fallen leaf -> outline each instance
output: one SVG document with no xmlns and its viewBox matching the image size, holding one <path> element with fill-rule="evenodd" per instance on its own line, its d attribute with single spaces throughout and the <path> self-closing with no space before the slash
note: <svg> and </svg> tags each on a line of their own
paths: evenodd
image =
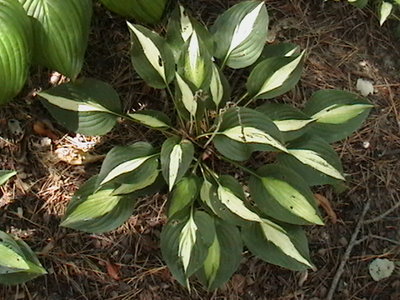
<svg viewBox="0 0 400 300">
<path fill-rule="evenodd" d="M 107 261 L 106 263 L 106 267 L 108 275 L 115 280 L 120 280 L 121 278 L 119 274 L 120 267 L 117 265 L 111 263 Z"/>
<path fill-rule="evenodd" d="M 95 162 L 104 159 L 105 155 L 97 155 L 91 154 L 88 152 L 83 151 L 83 150 L 70 147 L 62 147 L 55 150 L 56 155 L 59 160 L 67 163 L 73 165 L 82 165 Z"/>
<path fill-rule="evenodd" d="M 383 259 L 377 258 L 369 264 L 369 272 L 374 281 L 378 281 L 390 277 L 394 270 L 395 266 L 393 262 L 387 259 Z"/>
<path fill-rule="evenodd" d="M 315 199 L 316 199 L 319 206 L 321 206 L 330 218 L 332 223 L 335 224 L 337 223 L 337 216 L 332 207 L 329 200 L 324 196 L 320 194 L 314 194 Z"/>
<path fill-rule="evenodd" d="M 374 86 L 373 85 L 370 81 L 359 78 L 357 81 L 356 88 L 361 94 L 363 97 L 370 95 L 368 94 L 373 94 L 374 90 Z"/>
<path fill-rule="evenodd" d="M 54 132 L 51 123 L 49 122 L 36 121 L 33 125 L 33 131 L 38 135 L 47 137 L 53 140 L 60 138 Z"/>
</svg>

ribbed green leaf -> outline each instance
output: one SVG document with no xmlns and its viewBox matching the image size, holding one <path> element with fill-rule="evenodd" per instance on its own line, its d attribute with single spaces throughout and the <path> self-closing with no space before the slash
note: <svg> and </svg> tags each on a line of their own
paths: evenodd
<svg viewBox="0 0 400 300">
<path fill-rule="evenodd" d="M 30 21 L 21 5 L 18 1 L 0 0 L 0 80 L 1 84 L 0 89 L 0 105 L 4 104 L 10 100 L 19 93 L 25 83 L 28 75 L 29 67 L 31 60 L 31 49 L 32 45 L 31 34 L 32 36 Z"/>
<path fill-rule="evenodd" d="M 263 2 L 257 1 L 243 1 L 229 9 L 219 16 L 211 29 L 216 43 L 216 50 L 214 55 L 225 63 L 230 67 L 235 68 L 244 68 L 254 63 L 260 55 L 267 39 L 268 15 L 266 8 Z"/>
<path fill-rule="evenodd" d="M 104 82 L 95 79 L 87 78 L 88 79 L 77 80 L 76 82 L 63 84 L 39 93 L 39 95 L 42 99 L 42 102 L 57 121 L 68 129 L 72 131 L 88 135 L 103 135 L 110 131 L 114 126 L 118 117 L 121 113 L 121 106 L 119 97 L 115 90 L 108 84 Z"/>
<path fill-rule="evenodd" d="M 151 31 L 143 26 L 131 24 L 132 23 L 127 22 L 131 38 L 131 53 L 132 63 L 137 73 L 151 86 L 157 88 L 165 88 L 173 79 L 175 75 L 175 66 L 172 52 L 167 42 L 156 33 Z"/>
<path fill-rule="evenodd" d="M 32 251 L 26 243 L 21 240 L 15 240 L 12 236 L 0 231 L 0 284 L 4 284 L 11 285 L 23 283 L 39 276 L 47 273 L 45 269 L 41 265 L 35 254 Z"/>
<path fill-rule="evenodd" d="M 218 133 L 213 141 L 215 146 L 220 153 L 230 159 L 241 161 L 248 159 L 253 151 L 285 151 L 285 147 L 282 143 L 281 133 L 273 122 L 264 114 L 252 109 L 238 107 L 229 109 L 223 114 L 221 124 Z"/>
<path fill-rule="evenodd" d="M 162 146 L 161 153 L 161 163 L 162 173 L 165 179 L 169 186 L 169 190 L 171 191 L 175 183 L 179 181 L 185 174 L 189 167 L 193 159 L 194 152 L 194 148 L 192 143 L 188 140 L 181 140 L 176 137 L 171 137 L 164 142 Z"/>
<path fill-rule="evenodd" d="M 207 286 L 209 290 L 213 290 L 223 285 L 232 275 L 237 269 L 240 263 L 242 256 L 243 245 L 240 233 L 236 226 L 230 225 L 214 217 L 215 230 L 216 234 L 212 244 L 208 250 L 208 254 L 203 266 L 197 274 L 203 283 Z"/>
<path fill-rule="evenodd" d="M 168 0 L 111 0 L 100 0 L 107 8 L 123 16 L 134 18 L 144 22 L 152 24 L 156 23 L 160 21 L 163 15 Z"/>
<path fill-rule="evenodd" d="M 92 0 L 74 0 L 64 1 L 42 0 L 18 0 L 24 7 L 28 15 L 32 17 L 32 23 L 34 31 L 35 48 L 34 49 L 34 61 L 42 65 L 55 70 L 68 77 L 76 79 L 81 70 L 87 45 L 92 13 Z"/>
<path fill-rule="evenodd" d="M 183 105 L 186 110 L 188 111 L 191 116 L 195 116 L 198 108 L 197 98 L 195 94 L 192 90 L 190 86 L 185 81 L 177 72 L 176 74 L 176 89 L 177 99 L 179 99 Z"/>
<path fill-rule="evenodd" d="M 176 213 L 181 211 L 189 207 L 194 201 L 197 197 L 199 193 L 199 178 L 195 176 L 187 176 L 189 177 L 184 177 L 176 184 L 171 193 L 169 199 L 168 216 L 171 217 Z"/>
<path fill-rule="evenodd" d="M 249 75 L 246 86 L 249 94 L 255 98 L 268 99 L 276 97 L 285 93 L 293 88 L 297 83 L 301 76 L 305 52 L 303 51 L 300 55 L 289 57 L 274 57 L 265 59 L 256 66 Z"/>
<path fill-rule="evenodd" d="M 139 111 L 134 113 L 128 114 L 129 117 L 141 123 L 146 126 L 153 128 L 168 128 L 171 126 L 171 122 L 167 115 L 159 111 L 151 110 L 142 110 L 144 111 Z"/>
<path fill-rule="evenodd" d="M 372 107 L 372 105 L 366 100 L 355 94 L 346 91 L 332 90 L 322 90 L 313 94 L 307 103 L 303 111 L 307 115 L 315 120 L 310 126 L 309 133 L 319 136 L 328 142 L 334 142 L 343 139 L 350 135 L 359 128 L 368 115 Z"/>
<path fill-rule="evenodd" d="M 293 270 L 303 270 L 309 268 L 313 268 L 309 256 L 307 238 L 300 226 L 296 226 L 285 224 L 274 223 L 268 220 L 264 219 L 265 223 L 254 223 L 249 226 L 242 227 L 242 238 L 247 248 L 255 255 L 267 262 Z"/>
<path fill-rule="evenodd" d="M 266 44 L 258 61 L 259 62 L 267 58 L 276 57 L 289 57 L 296 56 L 300 54 L 299 47 L 298 45 L 291 43 L 280 43 L 276 44 Z"/>
<path fill-rule="evenodd" d="M 0 186 L 4 184 L 11 178 L 17 174 L 15 171 L 5 170 L 0 170 Z"/>
<path fill-rule="evenodd" d="M 307 184 L 300 176 L 290 169 L 280 165 L 267 165 L 257 170 L 258 177 L 253 175 L 250 179 L 249 185 L 251 194 L 258 207 L 265 214 L 279 220 L 293 224 L 324 224 L 318 212 L 313 195 Z"/>
</svg>

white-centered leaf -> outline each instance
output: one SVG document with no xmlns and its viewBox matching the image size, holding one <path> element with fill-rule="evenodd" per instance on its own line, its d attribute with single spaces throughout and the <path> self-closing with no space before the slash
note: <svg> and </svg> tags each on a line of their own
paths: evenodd
<svg viewBox="0 0 400 300">
<path fill-rule="evenodd" d="M 59 97 L 55 95 L 51 95 L 51 97 L 45 97 L 45 95 L 43 95 L 48 102 L 63 109 L 71 111 L 82 112 L 103 112 L 112 113 L 112 112 L 103 106 L 95 102 L 89 101 L 76 101 L 68 99 L 64 97 Z"/>
<path fill-rule="evenodd" d="M 318 215 L 316 208 L 310 204 L 306 197 L 286 182 L 277 179 L 272 177 L 262 177 L 261 180 L 264 187 L 273 198 L 283 207 L 292 213 L 312 223 L 323 225 L 323 223 L 321 219 Z"/>
<path fill-rule="evenodd" d="M 365 97 L 369 95 L 374 93 L 374 87 L 372 82 L 361 78 L 357 79 L 356 88 L 360 92 L 363 97 Z"/>
<path fill-rule="evenodd" d="M 6 270 L 8 269 L 27 270 L 29 269 L 29 265 L 28 264 L 23 257 L 5 245 L 0 243 L 0 267 L 5 267 L 4 269 L 4 273 L 0 273 L 1 274 L 3 274 L 10 270 Z"/>
<path fill-rule="evenodd" d="M 173 148 L 170 155 L 169 168 L 169 181 L 168 179 L 169 187 L 169 188 L 171 192 L 173 186 L 175 183 L 182 160 L 182 157 L 183 153 L 182 148 L 180 144 L 176 144 Z"/>
<path fill-rule="evenodd" d="M 263 219 L 263 222 L 261 223 L 261 227 L 265 237 L 269 241 L 279 248 L 287 255 L 291 257 L 299 262 L 304 264 L 312 268 L 313 268 L 312 264 L 305 258 L 301 254 L 296 248 L 284 229 L 278 225 L 271 222 L 269 220 Z"/>
<path fill-rule="evenodd" d="M 179 257 L 180 257 L 183 264 L 184 269 L 185 273 L 190 263 L 191 253 L 193 248 L 196 242 L 196 235 L 198 228 L 192 216 L 191 216 L 188 221 L 183 228 L 182 231 L 180 235 L 178 252 Z"/>
<path fill-rule="evenodd" d="M 290 76 L 295 70 L 298 67 L 302 60 L 305 53 L 305 51 L 303 51 L 298 57 L 278 70 L 269 77 L 262 86 L 260 90 L 257 95 L 258 96 L 280 87 L 284 84 L 284 82 L 288 80 Z"/>
<path fill-rule="evenodd" d="M 324 159 L 316 152 L 311 150 L 303 149 L 288 149 L 289 153 L 301 162 L 327 175 L 335 178 L 341 180 L 345 180 L 341 173 Z"/>
<path fill-rule="evenodd" d="M 292 119 L 288 120 L 279 120 L 273 121 L 274 123 L 278 128 L 281 132 L 285 132 L 299 130 L 303 128 L 310 123 L 314 121 L 313 119 L 305 120 L 297 120 Z"/>
<path fill-rule="evenodd" d="M 393 272 L 395 268 L 395 264 L 391 261 L 387 259 L 382 259 L 378 258 L 374 260 L 369 264 L 369 272 L 374 281 L 379 281 L 386 278 L 390 277 Z"/>
<path fill-rule="evenodd" d="M 127 21 L 128 26 L 136 36 L 140 43 L 144 53 L 146 57 L 150 63 L 157 72 L 162 77 L 165 82 L 167 82 L 164 65 L 162 56 L 161 55 L 160 51 L 150 38 L 147 37 L 133 25 L 128 22 Z"/>
<path fill-rule="evenodd" d="M 124 162 L 112 169 L 110 173 L 102 180 L 100 184 L 102 185 L 123 174 L 133 171 L 139 167 L 146 161 L 150 158 L 155 156 L 153 155 L 149 155 L 151 156 L 146 156 L 137 158 Z"/>
<path fill-rule="evenodd" d="M 185 63 L 185 74 L 188 79 L 199 89 L 204 80 L 205 68 L 205 64 L 204 60 L 201 55 L 200 50 L 199 40 L 195 30 L 193 32 L 190 38 L 188 49 L 188 55 L 187 59 Z"/>
<path fill-rule="evenodd" d="M 380 25 L 382 26 L 387 19 L 391 13 L 393 9 L 393 4 L 389 2 L 383 1 L 381 5 L 380 12 Z"/>
<path fill-rule="evenodd" d="M 193 32 L 193 27 L 189 17 L 188 17 L 183 6 L 179 5 L 180 13 L 180 19 L 181 35 L 184 42 L 185 40 L 185 42 L 189 39 Z"/>
<path fill-rule="evenodd" d="M 209 284 L 210 285 L 214 280 L 217 274 L 218 270 L 220 266 L 221 258 L 221 250 L 220 243 L 219 243 L 217 235 L 216 235 L 213 243 L 209 248 L 207 257 L 204 263 L 204 271 Z"/>
<path fill-rule="evenodd" d="M 313 115 L 311 118 L 315 120 L 319 123 L 336 124 L 341 124 L 345 123 L 349 121 L 373 106 L 369 104 L 363 104 L 343 105 L 339 105 L 335 104 L 328 107 Z"/>
<path fill-rule="evenodd" d="M 143 124 L 154 128 L 158 128 L 169 127 L 169 125 L 157 118 L 147 114 L 143 114 L 139 112 L 137 113 L 129 114 L 129 117 Z"/>
<path fill-rule="evenodd" d="M 193 117 L 196 113 L 197 109 L 197 103 L 196 98 L 191 89 L 178 73 L 176 73 L 176 80 L 182 96 L 182 102 L 184 106 Z"/>
<path fill-rule="evenodd" d="M 224 91 L 223 85 L 222 84 L 220 75 L 217 67 L 213 64 L 212 69 L 212 75 L 210 85 L 210 90 L 213 102 L 215 103 L 216 107 L 218 107 L 223 97 Z"/>
<path fill-rule="evenodd" d="M 287 153 L 287 149 L 281 143 L 265 132 L 253 127 L 249 127 L 235 126 L 237 127 L 230 128 L 220 133 L 236 141 L 243 143 L 253 143 L 264 144 L 272 146 L 282 151 Z"/>
<path fill-rule="evenodd" d="M 242 218 L 250 221 L 261 222 L 261 218 L 255 213 L 250 210 L 245 206 L 243 201 L 235 195 L 228 189 L 227 188 L 220 185 L 218 188 L 217 192 L 219 200 L 231 211 Z"/>
<path fill-rule="evenodd" d="M 237 26 L 235 29 L 228 52 L 226 56 L 228 57 L 231 53 L 234 50 L 250 36 L 252 32 L 255 25 L 257 19 L 264 4 L 264 2 L 260 2 L 260 4 L 255 8 L 248 14 L 247 14 Z"/>
</svg>

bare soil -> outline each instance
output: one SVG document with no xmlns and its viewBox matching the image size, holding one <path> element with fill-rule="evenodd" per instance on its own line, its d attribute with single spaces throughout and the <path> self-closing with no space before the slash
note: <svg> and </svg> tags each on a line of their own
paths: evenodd
<svg viewBox="0 0 400 300">
<path fill-rule="evenodd" d="M 358 10 L 345 3 L 315 0 L 266 0 L 271 19 L 271 42 L 292 41 L 308 51 L 308 55 L 302 80 L 294 90 L 281 97 L 279 101 L 301 107 L 314 91 L 321 89 L 337 89 L 354 91 L 358 77 L 374 82 L 375 93 L 367 97 L 375 106 L 369 118 L 362 128 L 351 137 L 335 145 L 349 178 L 346 190 L 339 193 L 328 186 L 314 190 L 329 200 L 338 218 L 335 224 L 329 216 L 325 216 L 326 226 L 308 228 L 311 256 L 318 270 L 306 272 L 292 272 L 266 263 L 245 252 L 240 268 L 229 282 L 217 291 L 209 293 L 194 281 L 191 294 L 174 280 L 161 258 L 159 243 L 160 231 L 166 220 L 164 213 L 166 198 L 162 193 L 138 200 L 136 212 L 123 226 L 111 233 L 96 235 L 73 231 L 58 226 L 71 196 L 83 182 L 99 170 L 100 162 L 76 166 L 59 160 L 55 153 L 60 147 L 76 155 L 76 148 L 93 145 L 92 154 L 103 155 L 115 145 L 141 140 L 158 143 L 158 136 L 144 128 L 121 122 L 109 135 L 100 138 L 76 136 L 58 125 L 49 115 L 34 96 L 35 92 L 49 87 L 50 71 L 38 68 L 32 69 L 32 75 L 25 89 L 15 101 L 0 109 L 0 169 L 13 169 L 18 171 L 18 176 L 8 184 L 0 188 L 0 229 L 15 234 L 27 242 L 36 252 L 49 274 L 22 285 L 11 287 L 0 287 L 0 299 L 77 300 L 105 299 L 109 300 L 148 299 L 267 299 L 275 300 L 308 299 L 327 299 L 330 289 L 334 290 L 332 299 L 356 300 L 360 299 L 393 300 L 400 299 L 400 271 L 398 266 L 390 278 L 377 282 L 373 281 L 368 272 L 368 265 L 374 258 L 386 258 L 399 263 L 400 254 L 400 43 L 394 32 L 398 22 L 390 20 L 381 28 L 374 12 L 368 9 Z M 146 108 L 169 110 L 163 93 L 145 86 L 134 72 L 129 59 L 129 37 L 124 19 L 108 12 L 96 4 L 87 56 L 82 76 L 93 77 L 107 81 L 118 90 L 126 110 Z M 238 0 L 190 0 L 185 1 L 196 17 L 200 17 L 208 24 Z M 33 127 L 38 122 L 44 123 L 57 136 L 41 137 Z M 22 128 L 21 134 L 14 134 L 7 128 L 7 121 L 16 119 Z M 336 273 L 340 275 L 335 288 L 331 288 Z M 247 72 L 241 72 L 237 82 L 243 81 Z M 360 231 L 351 241 L 358 222 Z M 155 29 L 161 32 L 165 29 L 160 26 Z M 381 215 L 392 208 L 388 215 Z M 340 263 L 346 262 L 340 271 Z"/>
</svg>

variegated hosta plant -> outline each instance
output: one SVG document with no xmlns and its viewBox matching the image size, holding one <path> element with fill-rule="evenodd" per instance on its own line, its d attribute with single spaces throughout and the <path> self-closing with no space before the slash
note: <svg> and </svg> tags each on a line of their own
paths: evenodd
<svg viewBox="0 0 400 300">
<path fill-rule="evenodd" d="M 167 90 L 177 114 L 167 115 L 160 111 L 144 110 L 131 113 L 123 113 L 118 96 L 111 86 L 94 79 L 87 79 L 59 86 L 40 93 L 43 103 L 57 120 L 70 130 L 90 135 L 106 134 L 121 117 L 162 132 L 166 137 L 161 146 L 143 141 L 124 146 L 116 146 L 107 155 L 98 174 L 87 181 L 73 197 L 61 225 L 84 231 L 99 233 L 114 229 L 130 217 L 137 197 L 161 190 L 164 184 L 168 187 L 169 195 L 167 215 L 168 221 L 161 233 L 161 247 L 163 258 L 178 281 L 189 288 L 189 278 L 196 276 L 211 290 L 221 286 L 238 267 L 244 247 L 265 261 L 293 270 L 314 268 L 309 256 L 306 236 L 301 225 L 323 225 L 311 188 L 316 185 L 336 184 L 346 179 L 339 158 L 329 143 L 345 138 L 360 126 L 372 107 L 366 100 L 348 92 L 333 90 L 315 92 L 302 110 L 280 103 L 274 99 L 292 89 L 300 78 L 306 54 L 293 44 L 266 45 L 268 16 L 264 1 L 242 1 L 222 14 L 209 30 L 201 23 L 189 16 L 181 6 L 177 7 L 171 17 L 165 38 L 141 26 L 128 23 L 132 46 L 132 63 L 137 73 L 152 87 Z M 227 67 L 238 69 L 246 68 L 249 73 L 245 86 L 231 86 L 223 71 Z M 267 100 L 262 106 L 254 107 L 263 99 Z M 244 90 L 243 96 L 235 96 Z"/>
</svg>

